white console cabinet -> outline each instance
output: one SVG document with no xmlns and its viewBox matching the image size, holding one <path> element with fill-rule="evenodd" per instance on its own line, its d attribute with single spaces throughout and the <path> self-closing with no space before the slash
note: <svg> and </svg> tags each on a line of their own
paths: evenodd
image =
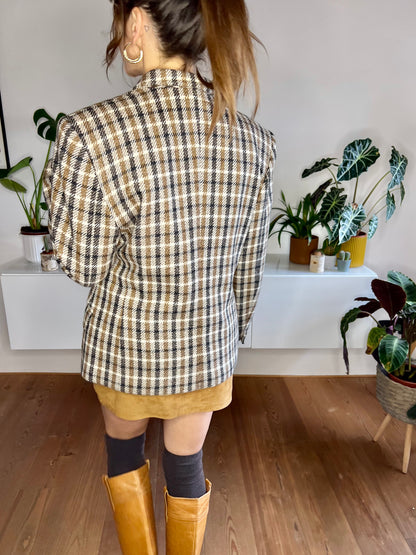
<svg viewBox="0 0 416 555">
<path fill-rule="evenodd" d="M 319 274 L 310 272 L 308 266 L 290 263 L 287 256 L 268 255 L 262 285 L 252 322 L 252 349 L 308 349 L 312 348 L 325 349 L 341 347 L 342 343 L 339 329 L 340 319 L 345 312 L 354 306 L 354 298 L 358 296 L 374 296 L 369 283 L 378 275 L 364 266 L 351 269 L 347 272 L 330 271 Z M 365 342 L 364 328 L 368 328 L 369 324 L 367 320 L 361 320 L 353 325 L 348 334 L 350 348 L 362 348 Z"/>
<path fill-rule="evenodd" d="M 351 269 L 348 273 L 328 272 L 321 274 L 310 273 L 307 266 L 301 266 L 289 263 L 286 256 L 269 255 L 256 309 L 243 348 L 265 349 L 336 348 L 341 346 L 339 319 L 353 304 L 353 297 L 371 295 L 370 282 L 377 274 L 365 267 Z M 42 272 L 40 265 L 30 263 L 21 258 L 2 265 L 0 275 L 11 349 L 79 349 L 81 345 L 82 323 L 85 304 L 89 289 L 81 286 L 69 279 L 60 269 L 54 273 Z M 359 348 L 363 347 L 362 321 L 353 326 L 349 335 L 349 346 Z"/>
<path fill-rule="evenodd" d="M 54 272 L 43 272 L 39 264 L 27 262 L 24 258 L 15 260 L 3 265 L 0 270 L 0 276 L 3 295 L 11 349 L 79 349 L 81 345 L 82 323 L 89 288 L 82 287 L 69 279 L 61 269 Z"/>
</svg>

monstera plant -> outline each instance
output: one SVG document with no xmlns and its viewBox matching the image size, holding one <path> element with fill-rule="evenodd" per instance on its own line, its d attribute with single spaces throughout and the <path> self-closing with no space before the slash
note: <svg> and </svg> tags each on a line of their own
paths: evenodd
<svg viewBox="0 0 416 555">
<path fill-rule="evenodd" d="M 408 162 L 407 158 L 392 147 L 389 170 L 385 173 L 362 193 L 359 187 L 359 177 L 377 162 L 380 156 L 379 149 L 373 145 L 370 138 L 354 140 L 345 147 L 340 165 L 335 158 L 324 158 L 317 162 L 311 168 L 303 170 L 302 179 L 327 169 L 332 177 L 320 187 L 324 192 L 321 203 L 320 216 L 322 221 L 330 225 L 331 230 L 328 239 L 332 245 L 341 244 L 349 240 L 363 230 L 368 232 L 368 239 L 372 238 L 378 227 L 379 214 L 385 211 L 387 221 L 392 217 L 398 202 L 402 203 L 405 195 L 403 181 Z M 343 185 L 350 181 L 353 185 L 349 191 Z"/>
<path fill-rule="evenodd" d="M 29 157 L 25 157 L 9 169 L 0 169 L 0 183 L 7 189 L 15 192 L 21 204 L 26 216 L 31 231 L 37 231 L 42 229 L 42 216 L 43 210 L 47 210 L 46 202 L 42 202 L 42 177 L 49 158 L 52 144 L 56 138 L 57 128 L 59 120 L 66 115 L 60 112 L 55 120 L 43 109 L 37 109 L 33 116 L 33 120 L 37 128 L 38 135 L 49 142 L 46 158 L 42 170 L 41 175 L 37 179 L 31 163 L 33 158 Z M 27 192 L 26 186 L 10 177 L 25 168 L 29 168 L 34 184 L 34 189 L 30 201 L 27 203 L 24 196 Z"/>
</svg>

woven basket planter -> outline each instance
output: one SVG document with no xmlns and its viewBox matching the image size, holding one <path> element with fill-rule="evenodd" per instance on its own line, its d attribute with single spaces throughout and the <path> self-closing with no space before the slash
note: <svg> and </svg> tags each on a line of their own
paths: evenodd
<svg viewBox="0 0 416 555">
<path fill-rule="evenodd" d="M 416 420 L 407 418 L 407 411 L 416 404 L 416 388 L 409 387 L 400 383 L 394 381 L 384 373 L 386 372 L 378 364 L 377 367 L 376 396 L 385 411 L 394 417 L 408 424 L 416 425 Z"/>
</svg>

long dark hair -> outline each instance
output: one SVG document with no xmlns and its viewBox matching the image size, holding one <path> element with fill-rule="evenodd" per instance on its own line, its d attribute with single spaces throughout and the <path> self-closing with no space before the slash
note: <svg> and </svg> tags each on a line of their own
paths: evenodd
<svg viewBox="0 0 416 555">
<path fill-rule="evenodd" d="M 165 57 L 181 56 L 185 61 L 184 70 L 202 60 L 206 50 L 211 64 L 212 81 L 208 81 L 197 71 L 198 76 L 203 83 L 214 90 L 214 110 L 211 131 L 228 108 L 233 124 L 236 117 L 236 96 L 241 87 L 246 85 L 251 78 L 254 84 L 256 97 L 254 116 L 257 110 L 260 95 L 258 77 L 253 48 L 253 40 L 261 43 L 249 28 L 248 12 L 244 0 L 113 0 L 114 14 L 111 32 L 111 38 L 106 51 L 106 63 L 108 68 L 113 61 L 123 39 L 126 22 L 133 8 L 139 7 L 147 11 L 155 25 Z"/>
</svg>

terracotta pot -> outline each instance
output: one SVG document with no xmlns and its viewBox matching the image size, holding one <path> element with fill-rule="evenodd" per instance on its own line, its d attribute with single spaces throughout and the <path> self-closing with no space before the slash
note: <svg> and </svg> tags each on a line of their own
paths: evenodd
<svg viewBox="0 0 416 555">
<path fill-rule="evenodd" d="M 22 235 L 24 254 L 25 258 L 30 262 L 40 264 L 41 260 L 40 254 L 44 245 L 44 237 L 49 234 L 48 227 L 44 226 L 39 230 L 33 230 L 28 226 L 23 226 L 20 231 L 21 237 Z"/>
<path fill-rule="evenodd" d="M 312 252 L 318 248 L 318 237 L 313 235 L 311 241 L 308 245 L 308 239 L 304 238 L 296 238 L 291 236 L 290 242 L 290 246 L 289 261 L 298 264 L 309 264 L 310 260 L 310 256 Z"/>
<path fill-rule="evenodd" d="M 407 380 L 405 380 L 392 374 L 388 374 L 388 376 L 390 379 L 407 387 L 414 388 L 416 388 L 416 382 L 412 382 Z M 416 368 L 412 363 L 412 368 L 413 372 Z"/>
<path fill-rule="evenodd" d="M 342 244 L 342 250 L 351 252 L 351 263 L 350 267 L 356 267 L 363 266 L 364 262 L 367 240 L 367 234 L 364 232 L 359 232 L 359 234 Z"/>
</svg>

